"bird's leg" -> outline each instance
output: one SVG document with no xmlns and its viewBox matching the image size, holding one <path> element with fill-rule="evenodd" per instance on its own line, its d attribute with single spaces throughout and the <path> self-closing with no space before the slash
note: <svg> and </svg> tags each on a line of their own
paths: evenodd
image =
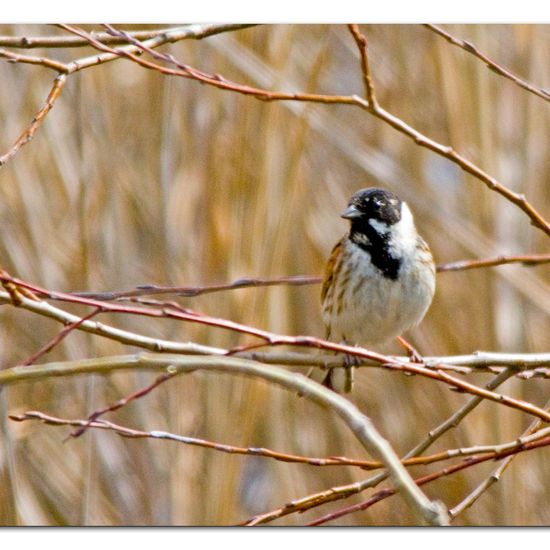
<svg viewBox="0 0 550 550">
<path fill-rule="evenodd" d="M 414 346 L 413 346 L 406 340 L 399 335 L 397 338 L 398 343 L 404 348 L 411 362 L 416 363 L 423 363 L 424 361 L 422 356 Z"/>
<path fill-rule="evenodd" d="M 358 357 L 343 353 L 343 368 L 332 367 L 327 370 L 321 382 L 326 387 L 338 393 L 348 393 L 352 390 L 354 379 L 354 373 L 355 367 L 362 361 Z M 344 338 L 339 344 L 346 345 L 350 345 Z"/>
<path fill-rule="evenodd" d="M 359 365 L 361 361 L 361 359 L 355 355 L 345 354 L 344 359 L 345 380 L 343 389 L 344 393 L 348 393 L 352 390 L 354 381 L 355 367 Z M 350 345 L 345 338 L 340 342 L 343 345 Z"/>
<path fill-rule="evenodd" d="M 345 357 L 344 367 L 345 371 L 345 380 L 343 389 L 344 393 L 348 393 L 352 390 L 354 382 L 355 367 L 357 366 L 358 362 L 358 357 L 346 354 Z"/>
</svg>

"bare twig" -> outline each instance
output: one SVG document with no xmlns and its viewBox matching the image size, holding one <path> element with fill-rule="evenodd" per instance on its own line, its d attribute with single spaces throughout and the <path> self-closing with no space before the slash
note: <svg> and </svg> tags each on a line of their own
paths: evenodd
<svg viewBox="0 0 550 550">
<path fill-rule="evenodd" d="M 215 292 L 247 288 L 275 286 L 297 286 L 316 285 L 322 282 L 322 276 L 295 275 L 297 276 L 280 277 L 272 279 L 247 277 L 240 278 L 232 282 L 198 286 L 173 287 L 152 285 L 141 285 L 130 290 L 112 291 L 76 291 L 68 294 L 104 301 L 112 301 L 127 298 L 134 298 L 142 296 L 161 295 L 175 295 L 183 297 L 192 297 Z M 437 265 L 437 272 L 442 273 L 453 271 L 463 271 L 473 269 L 499 266 L 517 263 L 527 266 L 532 266 L 550 263 L 550 254 L 503 255 L 488 258 L 450 262 Z"/>
<path fill-rule="evenodd" d="M 381 363 L 387 368 L 420 374 L 439 381 L 444 381 L 450 385 L 483 399 L 487 399 L 507 406 L 549 422 L 550 418 L 550 413 L 530 403 L 488 390 L 457 379 L 439 370 L 435 372 L 428 369 L 411 364 L 400 364 L 394 363 Z M 91 372 L 104 372 L 105 366 L 105 359 L 99 359 L 97 365 L 91 360 L 83 362 L 79 361 L 69 361 L 44 365 L 39 368 L 31 366 L 9 368 L 0 371 L 0 386 L 40 378 L 46 378 L 52 376 L 67 376 Z M 119 361 L 113 361 L 114 369 L 123 368 L 123 369 L 138 368 L 144 364 L 143 362 L 132 363 L 133 356 L 120 356 Z M 195 360 L 200 361 L 196 356 L 178 356 L 180 361 L 192 364 Z M 212 357 L 206 356 L 202 359 L 211 359 L 222 364 L 225 359 L 233 359 L 225 355 Z M 269 368 L 268 365 L 252 362 L 260 367 Z M 349 348 L 353 350 L 361 350 L 361 348 Z M 388 360 L 389 357 L 381 356 Z"/>
<path fill-rule="evenodd" d="M 234 361 L 245 361 L 229 357 L 220 358 L 210 357 L 193 357 L 140 354 L 135 356 L 125 356 L 102 359 L 57 363 L 46 365 L 25 367 L 21 373 L 25 379 L 29 380 L 44 377 L 72 375 L 95 372 L 107 373 L 117 369 L 134 368 L 144 368 L 148 369 L 163 368 L 169 368 L 168 372 L 186 372 L 200 368 L 248 373 L 262 371 L 262 367 L 267 373 L 272 367 L 265 367 L 249 361 L 245 362 L 244 372 L 242 363 L 234 363 Z M 347 496 L 365 489 L 357 485 L 352 487 L 342 487 L 337 491 L 333 489 L 314 498 L 302 499 L 299 506 L 294 502 L 291 506 L 287 505 L 280 513 L 259 516 L 251 520 L 254 524 L 268 521 L 304 507 L 306 502 L 308 508 L 321 503 Z M 14 383 L 10 376 L 17 373 L 17 367 L 0 372 L 0 383 Z M 503 381 L 508 373 L 503 373 L 493 382 L 493 386 Z M 305 378 L 283 370 L 289 375 L 303 379 Z M 433 433 L 427 444 L 431 443 L 434 438 Z M 482 401 L 479 395 L 475 401 Z M 300 387 L 299 392 L 303 394 L 304 390 Z M 453 424 L 447 423 L 447 429 Z M 469 405 L 468 411 L 474 407 Z"/>
<path fill-rule="evenodd" d="M 195 297 L 204 294 L 228 290 L 232 290 L 253 287 L 278 286 L 301 286 L 305 285 L 318 284 L 322 281 L 322 277 L 297 275 L 297 276 L 282 277 L 277 279 L 251 278 L 246 277 L 238 279 L 230 283 L 226 283 L 191 287 L 167 287 L 152 285 L 143 285 L 130 290 L 121 291 L 99 292 L 75 292 L 69 293 L 74 295 L 104 301 L 110 301 L 117 300 L 121 298 L 129 298 L 143 296 L 172 294 L 184 297 Z"/>
<path fill-rule="evenodd" d="M 26 49 L 41 48 L 69 48 L 89 46 L 89 41 L 73 36 L 38 36 L 34 37 L 20 36 L 16 37 L 8 36 L 0 36 L 0 47 L 6 47 Z M 201 39 L 218 33 L 238 30 L 256 26 L 253 24 L 211 24 L 209 25 L 191 25 L 187 26 L 188 32 L 187 38 L 196 39 Z M 133 31 L 128 32 L 131 36 L 139 40 L 146 40 L 165 35 L 174 28 L 164 28 L 164 29 Z M 114 36 L 106 32 L 91 31 L 92 36 L 101 43 L 112 45 L 127 44 L 127 39 Z"/>
<path fill-rule="evenodd" d="M 447 356 L 423 356 L 424 364 L 428 369 L 439 369 L 460 374 L 480 373 L 485 372 L 497 374 L 509 369 L 511 374 L 523 379 L 538 378 L 549 378 L 550 353 L 502 353 L 477 351 L 469 355 Z M 269 364 L 279 364 L 295 366 L 317 366 L 323 368 L 345 368 L 346 360 L 343 356 L 324 354 L 308 354 L 300 352 L 277 352 L 245 351 L 234 355 Z M 380 367 L 380 364 L 372 360 L 358 358 L 357 368 Z M 410 359 L 405 356 L 388 356 L 391 362 L 406 362 Z"/>
<path fill-rule="evenodd" d="M 268 279 L 260 277 L 242 277 L 230 283 L 222 283 L 210 285 L 194 286 L 175 286 L 141 285 L 129 290 L 116 290 L 103 292 L 87 291 L 70 292 L 70 294 L 107 302 L 124 298 L 136 298 L 142 296 L 152 296 L 160 294 L 166 295 L 171 294 L 187 298 L 228 290 L 272 286 L 303 286 L 320 284 L 324 278 L 313 275 L 294 275 L 287 277 L 280 277 L 273 279 Z M 463 271 L 512 264 L 521 264 L 525 266 L 532 266 L 550 263 L 550 254 L 519 254 L 515 255 L 502 255 L 491 258 L 481 258 L 477 260 L 462 260 L 437 265 L 436 269 L 438 273 L 445 273 L 451 271 Z"/>
<path fill-rule="evenodd" d="M 3 58 L 12 63 L 20 63 L 38 65 L 54 70 L 60 73 L 66 73 L 69 67 L 66 64 L 53 59 L 48 58 L 41 56 L 31 56 L 14 53 L 4 49 L 0 49 L 0 58 Z"/>
<path fill-rule="evenodd" d="M 531 411 L 531 414 L 547 422 L 550 422 L 550 413 L 527 402 L 522 402 L 501 394 L 497 394 L 488 390 L 481 389 L 476 386 L 469 388 L 470 385 L 462 381 L 460 385 L 455 383 L 459 380 L 447 373 L 440 370 L 439 372 L 439 379 L 446 381 L 450 384 L 473 395 L 477 395 L 486 399 L 504 404 L 510 407 L 522 410 L 525 412 Z"/>
<path fill-rule="evenodd" d="M 49 342 L 44 345 L 36 352 L 19 365 L 24 366 L 34 364 L 38 359 L 53 349 L 57 345 L 71 332 L 79 327 L 84 322 L 90 319 L 102 311 L 101 308 L 97 308 L 87 315 L 71 323 L 64 328 Z"/>
<path fill-rule="evenodd" d="M 540 421 L 535 421 L 531 427 L 519 437 L 511 441 L 503 443 L 491 445 L 480 445 L 464 448 L 451 449 L 430 455 L 403 459 L 402 463 L 407 466 L 420 465 L 425 465 L 461 456 L 484 455 L 492 455 L 493 458 L 498 459 L 504 452 L 523 449 L 526 445 L 542 439 L 546 439 L 550 437 L 550 427 L 536 430 L 535 426 L 541 427 Z"/>
<path fill-rule="evenodd" d="M 170 440 L 188 445 L 197 446 L 231 454 L 237 454 L 270 458 L 283 462 L 305 464 L 318 467 L 347 466 L 354 466 L 366 470 L 373 470 L 384 468 L 384 464 L 379 461 L 359 460 L 342 457 L 310 457 L 278 452 L 270 449 L 258 447 L 242 447 L 224 444 L 207 440 L 180 435 L 158 430 L 142 431 L 119 425 L 99 418 L 103 414 L 117 410 L 135 399 L 142 397 L 154 389 L 161 383 L 175 375 L 167 373 L 155 380 L 153 384 L 120 400 L 115 404 L 100 411 L 95 412 L 86 419 L 66 419 L 52 416 L 36 411 L 28 411 L 20 415 L 13 415 L 9 417 L 16 421 L 33 420 L 39 420 L 50 425 L 81 427 L 76 431 L 71 433 L 71 437 L 77 437 L 89 428 L 98 428 L 115 432 L 126 437 L 141 438 L 154 438 Z M 490 458 L 498 457 L 500 453 L 510 450 L 518 450 L 530 443 L 550 437 L 550 428 L 544 428 L 529 435 L 525 435 L 515 440 L 501 444 L 489 445 L 482 445 L 466 448 L 451 449 L 430 455 L 410 458 L 401 460 L 404 466 L 413 466 L 426 465 L 458 457 L 477 455 L 486 455 Z"/>
<path fill-rule="evenodd" d="M 440 27 L 432 24 L 424 24 L 425 27 L 442 37 L 450 43 L 461 48 L 484 62 L 487 67 L 497 74 L 510 80 L 524 89 L 550 102 L 550 91 L 534 85 L 519 77 L 508 69 L 497 63 L 482 52 L 472 43 L 455 37 Z"/>
<path fill-rule="evenodd" d="M 474 396 L 469 399 L 467 403 L 436 428 L 430 431 L 425 438 L 405 455 L 403 462 L 411 458 L 416 457 L 423 452 L 445 433 L 452 428 L 456 428 L 468 414 L 474 410 L 478 405 L 482 403 L 483 399 L 478 396 Z M 339 500 L 373 487 L 374 487 L 387 478 L 387 474 L 383 472 L 366 480 L 340 489 L 338 496 L 329 500 Z M 507 369 L 497 376 L 486 385 L 486 389 L 492 390 L 496 388 L 513 375 L 511 369 Z M 369 500 L 365 505 L 367 507 L 386 497 L 394 494 L 393 490 L 389 489 L 381 491 Z M 325 495 L 320 495 L 316 502 L 313 499 L 309 504 L 308 508 L 327 502 Z M 271 518 L 268 513 L 264 515 L 265 521 L 271 521 L 276 518 L 277 511 L 271 513 Z M 350 513 L 356 509 L 347 510 L 345 513 Z M 449 514 L 453 517 L 452 513 Z"/>
<path fill-rule="evenodd" d="M 37 294 L 51 299 L 93 307 L 101 307 L 105 312 L 138 315 L 149 317 L 178 319 L 182 321 L 189 321 L 243 333 L 260 338 L 268 344 L 277 345 L 287 344 L 292 345 L 311 345 L 318 348 L 320 340 L 309 337 L 301 337 L 297 339 L 290 337 L 273 335 L 269 332 L 224 319 L 207 316 L 178 306 L 163 309 L 155 308 L 133 307 L 109 303 L 56 291 L 51 291 L 10 276 L 5 272 L 0 272 L 0 282 L 13 284 L 20 288 L 29 290 Z"/>
<path fill-rule="evenodd" d="M 62 426 L 74 426 L 79 427 L 83 430 L 89 428 L 95 428 L 113 431 L 125 437 L 138 438 L 152 438 L 170 440 L 189 445 L 202 447 L 226 453 L 265 457 L 288 463 L 298 463 L 321 467 L 326 466 L 357 466 L 364 469 L 375 469 L 385 467 L 380 461 L 355 460 L 342 457 L 328 457 L 324 458 L 312 457 L 307 457 L 279 452 L 264 448 L 256 447 L 239 447 L 197 438 L 189 437 L 158 430 L 144 431 L 133 429 L 104 420 L 92 419 L 73 420 L 54 417 L 35 411 L 28 411 L 21 415 L 13 415 L 9 418 L 16 421 L 33 420 L 39 420 L 47 424 Z"/>
<path fill-rule="evenodd" d="M 144 397 L 163 383 L 177 374 L 173 372 L 167 372 L 158 377 L 150 384 L 120 399 L 113 404 L 102 409 L 97 410 L 90 414 L 84 424 L 82 424 L 80 429 L 75 431 L 70 434 L 71 437 L 76 438 L 81 436 L 91 424 L 107 413 L 116 411 L 125 406 L 129 403 L 137 399 Z"/>
<path fill-rule="evenodd" d="M 35 133 L 46 116 L 53 107 L 61 92 L 67 80 L 67 75 L 63 73 L 58 75 L 55 79 L 52 88 L 49 93 L 45 103 L 34 117 L 30 125 L 19 137 L 11 148 L 4 155 L 0 156 L 0 168 L 7 162 L 25 145 L 32 139 Z"/>
<path fill-rule="evenodd" d="M 362 348 L 351 348 L 308 336 L 285 336 L 186 309 L 176 303 L 141 300 L 140 296 L 148 294 L 171 294 L 177 287 L 139 287 L 134 290 L 108 293 L 62 293 L 49 291 L 7 276 L 0 278 L 7 292 L 0 292 L 0 303 L 8 303 L 71 324 L 26 362 L 33 362 L 73 330 L 83 330 L 150 349 L 161 351 L 179 349 L 190 353 L 211 354 L 212 357 L 180 357 L 179 366 L 160 364 L 140 355 L 135 363 L 120 361 L 115 368 L 168 369 L 154 383 L 125 397 L 109 407 L 96 411 L 81 425 L 77 435 L 89 427 L 100 428 L 110 423 L 98 420 L 100 415 L 115 410 L 153 390 L 159 384 L 181 371 L 188 372 L 194 368 L 241 372 L 265 378 L 291 389 L 295 383 L 277 381 L 269 365 L 278 357 L 289 361 L 307 360 L 308 354 L 268 353 L 252 351 L 256 347 L 281 345 L 310 347 L 354 355 L 368 365 L 421 375 L 474 395 L 465 406 L 438 428 L 406 456 L 417 453 L 423 445 L 428 446 L 445 431 L 464 418 L 476 404 L 488 399 L 536 416 L 542 421 L 550 421 L 550 413 L 531 404 L 496 393 L 490 388 L 483 389 L 452 376 L 449 372 L 460 373 L 489 371 L 500 373 L 496 379 L 501 381 L 515 374 L 519 376 L 548 376 L 546 354 L 494 354 L 462 356 L 458 358 L 426 358 L 424 364 L 414 365 L 405 358 L 385 356 Z M 166 36 L 158 34 L 147 43 L 141 43 L 139 37 L 107 26 L 109 33 L 126 46 L 116 49 L 101 44 L 96 35 L 76 39 L 93 45 L 103 53 L 65 65 L 48 58 L 23 56 L 9 52 L 4 57 L 13 62 L 40 65 L 61 72 L 58 78 L 97 64 L 124 57 L 149 69 L 193 79 L 223 89 L 246 94 L 265 100 L 285 100 L 351 104 L 366 110 L 424 146 L 454 162 L 525 211 L 534 225 L 549 233 L 549 225 L 521 195 L 514 193 L 492 178 L 485 181 L 475 171 L 482 171 L 449 148 L 427 138 L 379 106 L 370 72 L 366 38 L 361 34 L 357 25 L 350 25 L 349 29 L 359 50 L 367 101 L 356 96 L 326 96 L 319 94 L 289 94 L 258 89 L 231 82 L 216 74 L 209 74 L 183 64 L 172 56 L 152 51 Z M 404 465 L 425 464 L 464 454 L 485 453 L 510 461 L 515 454 L 505 455 L 504 451 L 518 453 L 528 445 L 545 437 L 546 428 L 511 443 L 450 450 L 425 457 L 412 456 L 395 463 L 391 454 L 383 454 L 387 449 L 368 423 L 359 428 L 353 412 L 332 402 L 365 447 L 377 448 L 387 461 L 357 461 L 353 466 L 374 467 L 387 466 L 408 497 L 412 507 L 425 518 L 441 521 L 445 519 L 441 509 L 426 501 L 400 469 Z M 260 341 L 228 350 L 150 339 L 90 321 L 97 311 L 181 320 L 221 328 L 256 338 Z M 70 362 L 42 365 L 44 372 L 38 373 L 38 367 L 28 367 L 26 374 L 18 367 L 0 372 L 0 383 L 11 384 L 31 379 L 94 372 L 111 372 L 110 357 L 95 363 Z M 278 284 L 313 284 L 319 282 L 319 277 L 274 279 L 241 279 L 227 285 L 212 285 L 199 287 L 178 287 L 184 297 L 231 289 Z M 550 262 L 550 255 L 523 255 L 439 265 L 439 272 L 453 271 L 513 263 L 532 265 Z M 34 134 L 42 119 L 47 115 L 59 93 L 50 101 L 53 88 L 48 100 L 28 129 L 2 159 L 11 158 Z M 47 298 L 97 308 L 85 317 L 73 316 L 37 298 L 34 293 Z M 360 491 L 358 487 L 374 487 L 375 477 L 351 488 L 332 488 L 316 500 L 316 505 Z M 493 482 L 488 481 L 463 501 L 471 505 Z M 472 461 L 435 473 L 442 476 L 477 463 Z M 313 502 L 311 495 L 290 509 L 301 512 Z M 341 357 L 327 358 L 319 354 L 311 362 L 341 362 Z M 113 300 L 131 300 L 143 307 L 105 303 Z M 173 69 L 147 60 L 147 55 L 139 56 L 146 51 L 152 58 L 178 67 Z M 343 457 L 322 459 L 296 458 L 305 460 L 352 461 Z M 207 441 L 214 448 L 238 448 Z M 238 368 L 231 361 L 251 360 Z M 79 34 L 84 31 L 66 26 L 66 30 Z M 265 456 L 274 457 L 275 451 L 266 450 Z M 268 373 L 258 374 L 253 369 L 263 369 Z M 376 479 L 384 479 L 387 475 L 384 471 Z M 313 399 L 326 404 L 323 397 Z"/>
<path fill-rule="evenodd" d="M 500 479 L 501 475 L 518 453 L 511 452 L 504 460 L 502 464 L 459 504 L 448 512 L 452 520 L 469 507 L 487 490 Z M 430 433 L 427 439 L 408 454 L 421 452 L 438 437 L 451 426 L 455 427 L 460 420 L 482 401 L 478 398 L 473 396 L 468 404 L 455 414 L 438 428 Z M 526 450 L 525 443 L 532 443 L 542 438 L 545 446 L 544 439 L 548 439 L 546 428 L 535 433 L 541 437 L 535 437 L 534 433 L 541 425 L 540 421 L 534 421 L 528 429 L 515 441 L 504 445 L 492 456 L 496 460 L 503 457 L 498 454 L 499 450 L 504 456 L 510 449 Z M 392 490 L 382 490 L 366 502 L 346 509 L 323 517 L 311 524 L 318 525 L 361 509 L 365 509 L 376 502 L 393 494 Z M 505 378 L 504 373 L 491 382 L 492 386 L 502 383 Z M 433 480 L 433 475 L 422 478 L 428 481 Z M 550 402 L 545 405 L 545 409 L 550 408 Z M 441 472 L 449 472 L 448 468 Z M 456 467 L 460 469 L 460 463 Z M 529 434 L 534 434 L 531 438 Z M 536 448 L 534 444 L 531 448 Z"/>
<path fill-rule="evenodd" d="M 368 42 L 366 36 L 360 33 L 359 28 L 357 24 L 350 24 L 348 27 L 354 39 L 359 50 L 361 61 L 361 65 L 366 97 L 370 106 L 374 109 L 378 104 L 376 98 L 369 64 L 369 60 L 367 52 L 368 48 Z"/>
<path fill-rule="evenodd" d="M 532 266 L 550 263 L 550 254 L 527 254 L 525 255 L 502 255 L 492 258 L 487 258 L 475 260 L 465 260 L 443 264 L 437 265 L 437 272 L 461 271 L 473 269 L 498 266 L 510 264 L 519 263 L 525 266 Z"/>
<path fill-rule="evenodd" d="M 109 372 L 114 368 L 124 368 L 141 366 L 150 368 L 155 365 L 160 368 L 171 368 L 168 372 L 173 373 L 192 370 L 202 368 L 226 371 L 233 369 L 244 374 L 257 371 L 247 369 L 258 369 L 253 362 L 245 362 L 245 368 L 241 363 L 233 364 L 234 358 L 223 358 L 223 360 L 207 357 L 187 358 L 179 356 L 154 356 L 150 354 L 141 354 L 137 356 L 115 357 L 106 362 L 101 360 L 93 361 L 75 362 L 62 364 L 43 365 L 39 367 L 27 367 L 26 370 L 38 372 L 45 371 L 49 376 L 53 375 L 60 376 L 63 370 L 67 371 L 63 374 L 80 374 L 84 372 Z M 460 450 L 446 454 L 447 458 L 464 452 L 487 452 L 491 456 L 478 458 L 472 464 L 486 459 L 504 456 L 511 451 L 518 452 L 518 448 L 527 449 L 537 438 L 526 438 L 521 441 L 516 442 L 516 445 L 508 444 L 499 447 L 487 448 L 480 447 L 468 451 Z M 442 459 L 442 454 L 431 457 L 431 461 Z M 300 388 L 299 392 L 303 394 L 304 388 Z M 286 373 L 290 376 L 297 376 L 291 373 Z M 286 383 L 281 385 L 289 387 Z"/>
<path fill-rule="evenodd" d="M 31 291 L 23 286 L 18 286 L 7 272 L 2 268 L 0 268 L 0 284 L 6 291 L 9 297 L 9 301 L 16 306 L 20 306 L 25 298 L 27 298 L 32 301 L 40 301 L 40 299 Z"/>
<path fill-rule="evenodd" d="M 458 426 L 470 412 L 472 412 L 477 406 L 483 402 L 483 398 L 478 395 L 470 397 L 465 404 L 442 423 L 428 433 L 425 438 L 404 456 L 407 458 L 420 455 L 438 439 L 449 430 Z M 513 375 L 512 369 L 506 369 L 491 380 L 485 385 L 485 389 L 490 390 L 494 390 L 507 380 Z"/>
</svg>

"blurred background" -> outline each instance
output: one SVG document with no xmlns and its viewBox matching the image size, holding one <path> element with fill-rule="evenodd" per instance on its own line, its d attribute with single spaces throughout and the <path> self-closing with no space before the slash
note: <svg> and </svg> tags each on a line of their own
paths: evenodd
<svg viewBox="0 0 550 550">
<path fill-rule="evenodd" d="M 13 275 L 53 290 L 125 290 L 141 284 L 194 285 L 228 282 L 238 278 L 321 274 L 330 249 L 348 227 L 339 215 L 353 191 L 366 186 L 388 187 L 408 202 L 438 263 L 503 254 L 548 251 L 547 236 L 530 225 L 527 216 L 450 162 L 422 148 L 384 123 L 353 107 L 262 101 L 146 70 L 127 61 L 121 60 L 73 74 L 35 138 L 0 171 L 0 264 Z M 127 440 L 110 433 L 88 432 L 77 440 L 64 441 L 70 430 L 32 423 L 14 424 L 6 416 L 32 409 L 67 418 L 80 418 L 153 381 L 155 374 L 126 372 L 106 377 L 56 379 L 7 387 L 0 393 L 0 525 L 229 525 L 308 494 L 365 478 L 369 474 L 350 467 L 319 468 L 227 454 L 160 441 Z M 420 25 L 364 25 L 377 96 L 382 106 L 434 140 L 450 145 L 511 189 L 524 193 L 546 218 L 550 217 L 548 103 L 488 70 L 481 62 Z M 195 372 L 172 380 L 107 419 L 142 430 L 164 430 L 234 445 L 260 447 L 304 455 L 368 458 L 344 424 L 316 405 L 262 381 Z M 471 353 L 475 350 L 533 352 L 550 350 L 550 267 L 507 266 L 439 275 L 435 301 L 424 322 L 408 336 L 424 355 Z M 240 82 L 272 90 L 364 94 L 356 46 L 344 25 L 266 25 L 161 48 L 188 65 Z M 402 455 L 468 400 L 439 383 L 375 369 L 361 369 L 352 399 Z M 279 333 L 323 336 L 318 286 L 245 289 L 180 300 L 186 307 Z M 550 523 L 550 451 L 543 449 L 517 457 L 500 481 L 454 522 L 458 525 L 540 525 Z M 446 30 L 473 43 L 496 61 L 543 88 L 550 86 L 549 25 L 446 25 Z M 5 154 L 44 102 L 56 74 L 41 67 L 0 62 L 0 150 Z M 485 402 L 429 451 L 514 440 L 532 421 L 525 414 Z M 6 306 L 0 309 L 0 355 L 2 368 L 14 366 L 52 338 L 61 327 L 53 321 Z M 103 315 L 102 321 L 155 337 L 227 346 L 251 341 L 228 331 L 170 321 Z M 489 462 L 423 487 L 427 494 L 452 508 L 497 466 Z M 73 333 L 42 361 L 131 353 L 136 349 L 90 335 Z M 393 497 L 365 511 L 337 520 L 339 525 L 409 525 L 414 521 L 400 498 Z M 500 390 L 543 407 L 548 395 L 548 381 L 511 379 Z M 279 525 L 302 524 L 328 512 L 368 498 L 371 492 L 277 521 Z M 59 29 L 43 25 L 1 25 L 0 35 L 29 36 L 63 34 Z M 66 61 L 93 54 L 91 48 L 22 51 Z M 465 377 L 480 386 L 492 378 L 488 373 Z M 410 470 L 415 477 L 440 468 L 435 465 Z M 377 351 L 402 353 L 391 345 Z"/>
</svg>

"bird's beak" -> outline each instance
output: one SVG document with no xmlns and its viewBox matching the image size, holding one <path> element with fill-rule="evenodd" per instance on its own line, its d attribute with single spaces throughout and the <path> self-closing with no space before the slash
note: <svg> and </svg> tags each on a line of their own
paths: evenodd
<svg viewBox="0 0 550 550">
<path fill-rule="evenodd" d="M 347 219 L 352 219 L 357 218 L 361 216 L 361 214 L 357 208 L 352 204 L 351 204 L 341 213 L 341 217 Z"/>
</svg>

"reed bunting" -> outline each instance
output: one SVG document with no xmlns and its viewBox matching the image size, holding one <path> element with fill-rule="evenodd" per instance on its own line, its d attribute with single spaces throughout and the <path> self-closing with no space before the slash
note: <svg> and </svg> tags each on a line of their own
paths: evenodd
<svg viewBox="0 0 550 550">
<path fill-rule="evenodd" d="M 427 312 L 435 291 L 435 265 L 428 245 L 417 233 L 412 214 L 408 206 L 392 192 L 375 188 L 366 188 L 355 193 L 341 216 L 350 221 L 350 230 L 334 247 L 327 263 L 321 296 L 322 304 L 322 315 L 326 328 L 326 339 L 339 343 L 368 346 L 381 344 L 399 336 L 419 323 Z M 335 391 L 350 392 L 353 382 L 353 357 L 347 356 L 346 368 L 333 368 L 326 371 L 322 383 Z"/>
</svg>

